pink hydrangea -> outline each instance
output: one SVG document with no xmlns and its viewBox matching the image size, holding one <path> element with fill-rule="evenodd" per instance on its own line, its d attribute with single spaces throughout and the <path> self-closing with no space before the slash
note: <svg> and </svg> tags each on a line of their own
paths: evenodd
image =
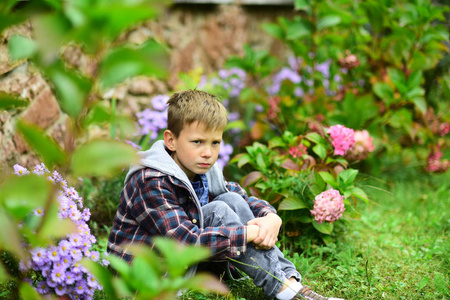
<svg viewBox="0 0 450 300">
<path fill-rule="evenodd" d="M 355 143 L 351 150 L 347 153 L 349 159 L 356 160 L 361 160 L 366 158 L 370 152 L 372 152 L 375 148 L 373 142 L 373 138 L 369 136 L 369 132 L 366 130 L 356 130 L 354 133 L 354 137 Z"/>
<path fill-rule="evenodd" d="M 331 138 L 331 142 L 335 150 L 335 155 L 339 155 L 344 156 L 348 150 L 352 148 L 355 143 L 354 130 L 346 127 L 342 125 L 335 125 L 328 128 L 328 133 Z"/>
<path fill-rule="evenodd" d="M 450 166 L 450 162 L 447 160 L 443 160 L 441 159 L 443 155 L 442 151 L 441 151 L 439 146 L 437 146 L 435 150 L 432 151 L 429 155 L 427 159 L 427 168 L 426 166 L 427 171 L 439 173 L 446 172 Z"/>
<path fill-rule="evenodd" d="M 307 147 L 302 144 L 301 144 L 297 146 L 290 147 L 289 152 L 290 153 L 292 157 L 296 158 L 300 157 L 305 154 L 307 154 Z"/>
<path fill-rule="evenodd" d="M 341 218 L 345 209 L 343 199 L 338 190 L 332 189 L 323 192 L 315 197 L 314 206 L 313 210 L 311 210 L 311 215 L 315 216 L 315 220 L 320 224 L 323 222 L 327 222 L 332 223 L 336 221 Z"/>
</svg>

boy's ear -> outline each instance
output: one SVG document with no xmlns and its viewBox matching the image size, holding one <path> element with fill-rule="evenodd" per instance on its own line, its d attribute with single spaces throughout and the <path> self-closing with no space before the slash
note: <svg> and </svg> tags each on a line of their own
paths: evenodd
<svg viewBox="0 0 450 300">
<path fill-rule="evenodd" d="M 175 151 L 176 147 L 175 146 L 175 139 L 176 139 L 174 134 L 169 130 L 165 130 L 163 135 L 165 144 L 167 148 L 171 151 Z"/>
</svg>

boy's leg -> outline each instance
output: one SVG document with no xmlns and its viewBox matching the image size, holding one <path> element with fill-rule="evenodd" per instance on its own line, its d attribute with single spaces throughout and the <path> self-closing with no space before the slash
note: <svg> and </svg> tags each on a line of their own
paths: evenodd
<svg viewBox="0 0 450 300">
<path fill-rule="evenodd" d="M 273 298 L 280 290 L 283 285 L 283 281 L 287 278 L 294 277 L 299 281 L 301 277 L 295 267 L 289 260 L 285 259 L 280 250 L 276 246 L 269 250 L 259 250 L 248 243 L 246 252 L 238 261 L 241 263 L 231 262 L 237 267 L 243 271 L 252 278 L 256 286 L 262 287 L 265 294 Z M 249 220 L 255 218 L 247 203 L 241 196 L 235 193 L 227 193 L 219 196 L 203 207 L 205 219 L 205 226 L 239 226 L 246 225 Z"/>
</svg>

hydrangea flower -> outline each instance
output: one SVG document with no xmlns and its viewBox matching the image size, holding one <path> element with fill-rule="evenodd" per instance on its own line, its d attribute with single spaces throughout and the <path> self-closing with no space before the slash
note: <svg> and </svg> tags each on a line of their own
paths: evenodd
<svg viewBox="0 0 450 300">
<path fill-rule="evenodd" d="M 332 144 L 334 148 L 334 154 L 344 156 L 348 150 L 352 148 L 355 143 L 354 130 L 341 125 L 335 125 L 328 128 L 328 133 L 330 136 Z"/>
<path fill-rule="evenodd" d="M 78 263 L 84 257 L 83 253 L 89 251 L 92 245 L 96 241 L 95 237 L 91 234 L 87 223 L 90 217 L 90 212 L 88 208 L 83 209 L 82 199 L 73 187 L 69 187 L 61 175 L 56 170 L 52 173 L 41 163 L 35 167 L 33 173 L 37 175 L 45 177 L 59 188 L 57 194 L 59 205 L 58 217 L 62 219 L 68 218 L 72 219 L 79 229 L 77 234 L 71 234 L 60 240 L 57 246 L 41 247 L 36 247 L 29 250 L 30 254 L 29 259 L 22 260 L 18 263 L 20 271 L 27 275 L 26 280 L 30 281 L 40 295 L 46 295 L 55 294 L 59 296 L 68 295 L 73 299 L 92 299 L 95 289 L 103 289 L 88 270 Z M 92 251 L 87 257 L 105 266 L 110 263 L 97 251 Z M 31 173 L 27 169 L 19 165 L 14 166 L 15 173 L 19 176 L 23 176 Z M 42 280 L 34 284 L 30 278 L 34 278 L 37 276 L 29 272 L 33 272 L 38 274 L 38 278 L 42 278 Z M 36 209 L 33 213 L 39 216 L 43 214 L 43 209 Z M 87 280 L 91 280 L 91 286 L 87 287 Z"/>
<path fill-rule="evenodd" d="M 150 134 L 150 139 L 153 140 L 157 137 L 159 132 L 167 127 L 167 107 L 166 103 L 170 96 L 164 95 L 157 95 L 151 99 L 152 109 L 147 108 L 141 112 L 138 112 L 136 115 L 137 119 L 138 135 L 146 135 Z"/>
<path fill-rule="evenodd" d="M 326 222 L 332 223 L 336 221 L 341 218 L 345 210 L 343 199 L 338 190 L 332 189 L 323 192 L 315 197 L 314 206 L 313 210 L 311 210 L 311 214 L 319 224 Z"/>
<path fill-rule="evenodd" d="M 354 138 L 355 142 L 354 145 L 347 154 L 347 158 L 354 160 L 362 160 L 366 158 L 370 152 L 372 152 L 375 148 L 373 144 L 373 138 L 372 138 L 367 130 L 357 130 L 355 131 L 354 132 Z"/>
<path fill-rule="evenodd" d="M 305 154 L 307 154 L 307 147 L 302 144 L 297 145 L 299 146 L 294 146 L 289 149 L 289 153 L 290 153 L 292 157 L 296 158 L 300 157 Z"/>
</svg>

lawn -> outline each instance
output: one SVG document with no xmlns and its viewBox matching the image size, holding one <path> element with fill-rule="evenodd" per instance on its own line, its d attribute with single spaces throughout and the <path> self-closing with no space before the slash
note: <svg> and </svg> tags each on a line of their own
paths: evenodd
<svg viewBox="0 0 450 300">
<path fill-rule="evenodd" d="M 449 175 L 439 175 L 431 177 L 410 172 L 404 173 L 399 172 L 384 180 L 367 180 L 366 190 L 370 193 L 372 202 L 359 208 L 362 214 L 361 220 L 348 222 L 335 243 L 321 246 L 312 246 L 300 253 L 288 254 L 304 277 L 303 283 L 326 295 L 352 299 L 450 299 L 450 242 L 449 238 L 450 220 L 450 186 Z M 230 284 L 233 295 L 228 299 L 264 299 L 260 290 L 249 282 L 236 282 Z M 194 293 L 188 293 L 182 299 L 224 299 L 224 297 Z"/>
</svg>

